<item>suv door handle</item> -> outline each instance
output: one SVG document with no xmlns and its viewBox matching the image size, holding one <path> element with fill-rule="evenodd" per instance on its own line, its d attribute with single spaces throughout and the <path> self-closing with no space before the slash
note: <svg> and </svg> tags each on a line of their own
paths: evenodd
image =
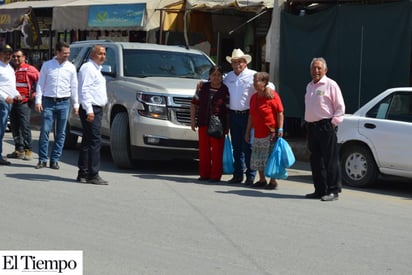
<svg viewBox="0 0 412 275">
<path fill-rule="evenodd" d="M 376 128 L 376 125 L 371 123 L 365 123 L 364 126 L 365 128 L 372 129 Z"/>
</svg>

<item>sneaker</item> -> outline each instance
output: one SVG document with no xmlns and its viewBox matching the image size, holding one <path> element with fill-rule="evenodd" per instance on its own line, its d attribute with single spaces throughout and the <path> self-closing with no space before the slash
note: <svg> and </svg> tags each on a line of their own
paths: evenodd
<svg viewBox="0 0 412 275">
<path fill-rule="evenodd" d="M 12 164 L 8 161 L 0 157 L 0 165 L 9 165 Z"/>
<path fill-rule="evenodd" d="M 25 149 L 24 156 L 23 160 L 32 160 L 32 151 L 28 149 Z"/>
<path fill-rule="evenodd" d="M 87 177 L 79 175 L 78 175 L 76 179 L 77 182 L 83 183 L 87 183 Z"/>
<path fill-rule="evenodd" d="M 24 150 L 20 151 L 16 151 L 18 150 L 15 151 L 12 153 L 6 155 L 8 159 L 9 158 L 18 159 L 23 159 L 25 155 L 25 154 Z"/>
<path fill-rule="evenodd" d="M 99 176 L 98 175 L 92 178 L 87 179 L 87 183 L 98 185 L 108 185 L 108 182 L 104 180 Z"/>
<path fill-rule="evenodd" d="M 331 193 L 326 195 L 325 195 L 321 197 L 321 201 L 331 201 L 338 200 L 339 195 L 337 194 L 339 193 Z"/>
<path fill-rule="evenodd" d="M 47 163 L 45 162 L 39 161 L 37 165 L 36 164 L 35 169 L 39 169 L 47 167 Z"/>
</svg>

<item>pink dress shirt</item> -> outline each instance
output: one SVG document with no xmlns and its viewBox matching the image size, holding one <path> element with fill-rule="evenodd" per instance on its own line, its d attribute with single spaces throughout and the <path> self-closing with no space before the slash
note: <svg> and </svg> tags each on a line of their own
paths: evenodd
<svg viewBox="0 0 412 275">
<path fill-rule="evenodd" d="M 340 89 L 337 83 L 333 80 L 329 78 L 325 74 L 316 84 L 312 81 L 308 84 L 306 88 L 305 101 L 305 122 L 315 122 L 324 119 L 332 119 L 332 124 L 336 126 L 342 122 L 345 111 L 345 106 L 342 94 Z"/>
</svg>

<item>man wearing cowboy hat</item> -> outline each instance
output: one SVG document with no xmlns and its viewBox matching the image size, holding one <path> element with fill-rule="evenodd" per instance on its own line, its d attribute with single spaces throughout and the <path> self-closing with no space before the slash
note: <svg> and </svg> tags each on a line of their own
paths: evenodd
<svg viewBox="0 0 412 275">
<path fill-rule="evenodd" d="M 251 143 L 246 143 L 245 138 L 244 140 L 249 113 L 250 98 L 255 91 L 253 84 L 253 78 L 256 71 L 250 69 L 246 66 L 253 60 L 251 56 L 243 53 L 242 49 L 234 49 L 231 56 L 226 56 L 226 60 L 231 63 L 233 71 L 229 72 L 222 82 L 229 88 L 230 98 L 230 131 L 233 148 L 234 164 L 234 171 L 233 178 L 228 181 L 228 183 L 241 183 L 243 180 L 243 172 L 246 167 L 246 178 L 245 185 L 253 185 L 256 172 L 250 168 L 251 147 Z"/>
<path fill-rule="evenodd" d="M 2 143 L 7 124 L 8 117 L 14 100 L 19 101 L 23 100 L 20 94 L 16 88 L 16 79 L 14 70 L 9 63 L 11 61 L 11 57 L 13 50 L 9 45 L 0 46 L 0 165 L 10 165 L 10 162 L 2 158 Z"/>
</svg>

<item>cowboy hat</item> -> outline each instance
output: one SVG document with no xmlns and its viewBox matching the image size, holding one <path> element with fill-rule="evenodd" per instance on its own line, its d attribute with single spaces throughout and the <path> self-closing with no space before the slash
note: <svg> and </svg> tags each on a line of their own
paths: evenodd
<svg viewBox="0 0 412 275">
<path fill-rule="evenodd" d="M 232 56 L 226 56 L 226 60 L 230 63 L 231 63 L 233 59 L 242 59 L 246 60 L 247 65 L 248 64 L 252 61 L 252 57 L 250 55 L 246 54 L 245 55 L 241 49 L 234 49 L 232 53 Z"/>
</svg>

